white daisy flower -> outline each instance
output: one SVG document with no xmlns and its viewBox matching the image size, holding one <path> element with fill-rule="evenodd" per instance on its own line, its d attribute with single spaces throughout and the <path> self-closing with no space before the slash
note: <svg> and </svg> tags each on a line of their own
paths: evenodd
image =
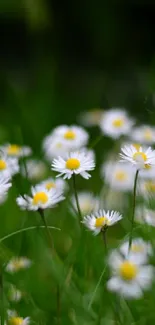
<svg viewBox="0 0 155 325">
<path fill-rule="evenodd" d="M 32 151 L 32 149 L 30 147 L 26 146 L 20 146 L 16 144 L 6 144 L 2 146 L 0 146 L 0 150 L 5 153 L 8 157 L 17 157 L 15 158 L 23 157 L 31 155 Z"/>
<path fill-rule="evenodd" d="M 6 271 L 9 273 L 15 273 L 23 269 L 27 269 L 28 268 L 32 265 L 32 261 L 30 260 L 26 257 L 12 257 L 10 261 L 7 263 L 6 267 Z"/>
<path fill-rule="evenodd" d="M 103 118 L 104 114 L 103 110 L 98 108 L 99 109 L 94 109 L 89 111 L 83 112 L 81 113 L 79 117 L 79 121 L 84 125 L 88 127 L 94 126 L 98 126 L 100 123 L 101 118 Z"/>
<path fill-rule="evenodd" d="M 94 235 L 96 235 L 103 231 L 108 227 L 113 225 L 122 219 L 122 215 L 119 212 L 115 211 L 111 211 L 99 210 L 99 211 L 95 213 L 84 217 L 84 220 L 82 221 L 88 229 L 89 229 L 94 232 Z"/>
<path fill-rule="evenodd" d="M 135 221 L 141 224 L 145 224 L 155 227 L 155 211 L 142 206 L 138 206 L 136 209 L 135 216 Z"/>
<path fill-rule="evenodd" d="M 64 175 L 64 179 L 68 178 L 69 179 L 71 178 L 73 174 L 78 175 L 76 174 L 80 174 L 83 178 L 88 179 L 92 176 L 86 171 L 90 171 L 94 169 L 95 168 L 95 164 L 94 160 L 90 159 L 89 155 L 87 156 L 88 155 L 84 152 L 80 152 L 76 151 L 78 152 L 72 152 L 67 155 L 66 158 L 58 157 L 59 158 L 53 160 L 52 166 L 52 170 L 59 172 L 59 174 L 57 177 Z"/>
<path fill-rule="evenodd" d="M 8 193 L 8 189 L 12 186 L 12 184 L 9 177 L 5 178 L 7 177 L 0 176 L 0 203 L 4 202 L 6 199 Z"/>
<path fill-rule="evenodd" d="M 100 122 L 100 126 L 103 133 L 115 139 L 119 138 L 122 134 L 123 135 L 129 134 L 133 125 L 133 121 L 129 118 L 125 110 L 118 109 L 116 108 L 117 109 L 112 109 L 104 113 L 103 117 Z"/>
<path fill-rule="evenodd" d="M 59 190 L 63 192 L 66 189 L 67 185 L 65 181 L 61 178 L 56 179 L 52 178 L 47 178 L 49 179 L 45 180 L 39 184 L 37 184 L 45 187 L 45 189 L 50 190 L 53 188 Z"/>
<path fill-rule="evenodd" d="M 74 125 L 69 126 L 65 125 L 63 125 L 56 127 L 53 131 L 53 135 L 58 137 L 67 147 L 70 150 L 75 150 L 87 145 L 89 137 L 88 133 L 81 127 Z"/>
<path fill-rule="evenodd" d="M 78 195 L 78 199 L 81 213 L 84 215 L 88 214 L 99 209 L 99 198 L 95 197 L 92 193 L 88 192 L 79 192 Z M 75 198 L 74 195 L 71 200 L 75 210 L 77 209 Z"/>
<path fill-rule="evenodd" d="M 155 166 L 155 150 L 152 150 L 151 147 L 145 150 L 141 147 L 137 150 L 136 148 L 131 145 L 132 146 L 126 147 L 121 148 L 122 153 L 120 153 L 121 161 L 122 162 L 129 162 L 133 164 L 137 169 L 149 169 L 151 165 L 152 166 Z"/>
<path fill-rule="evenodd" d="M 19 302 L 21 300 L 22 296 L 22 292 L 19 290 L 13 285 L 11 285 L 11 286 L 8 293 L 9 300 L 13 302 Z"/>
<path fill-rule="evenodd" d="M 62 191 L 52 188 L 49 190 L 45 188 L 46 187 L 42 185 L 38 185 L 36 186 L 31 188 L 32 196 L 33 197 L 27 196 L 29 195 L 19 196 L 16 200 L 16 201 L 19 207 L 23 210 L 31 210 L 36 211 L 40 209 L 43 209 L 52 208 L 59 202 L 65 199 L 64 198 L 62 195 Z"/>
<path fill-rule="evenodd" d="M 130 255 L 132 258 L 132 254 L 134 259 L 134 256 L 139 263 L 143 263 L 147 262 L 149 256 L 153 254 L 153 250 L 151 245 L 149 242 L 145 242 L 142 238 L 136 238 L 132 240 L 132 244 L 130 248 Z M 123 255 L 124 257 L 128 257 L 129 251 L 129 242 L 127 241 L 120 246 L 120 251 Z"/>
<path fill-rule="evenodd" d="M 14 175 L 19 172 L 19 168 L 18 159 L 16 158 L 10 158 L 6 156 L 7 155 L 1 153 L 0 156 L 0 176 L 8 178 L 9 176 L 10 178 Z"/>
<path fill-rule="evenodd" d="M 28 325 L 30 322 L 30 317 L 23 318 L 18 316 L 11 316 L 13 317 L 9 317 L 8 321 L 10 325 Z"/>
<path fill-rule="evenodd" d="M 22 163 L 21 172 L 24 177 L 28 177 L 31 180 L 35 180 L 35 181 L 40 179 L 44 177 L 47 171 L 47 167 L 45 163 L 43 161 L 35 159 L 28 159 L 23 165 Z"/>
<path fill-rule="evenodd" d="M 65 144 L 63 140 L 56 135 L 53 135 L 53 133 L 45 137 L 45 139 L 43 141 L 43 149 L 45 156 L 46 159 L 51 163 L 53 159 L 54 158 L 60 156 L 64 157 L 69 150 L 67 146 L 67 144 Z"/>
<path fill-rule="evenodd" d="M 112 189 L 122 191 L 131 191 L 133 188 L 135 174 L 134 170 L 130 164 L 123 164 L 119 162 L 118 162 L 108 161 L 110 162 L 106 162 L 102 167 L 101 174 L 102 174 L 105 181 Z"/>
<path fill-rule="evenodd" d="M 123 257 L 119 252 L 113 251 L 109 258 L 109 264 L 112 270 L 112 277 L 107 283 L 107 288 L 111 291 L 117 292 L 126 298 L 140 298 L 143 294 L 143 290 L 150 288 L 154 275 L 154 267 L 150 265 L 142 265 L 139 259 L 137 259 L 137 256 L 132 254 L 127 257 Z"/>
<path fill-rule="evenodd" d="M 138 143 L 150 145 L 155 143 L 155 127 L 152 127 L 148 125 L 144 125 L 137 127 L 133 128 L 131 133 L 130 134 L 131 139 L 133 139 L 133 141 L 140 142 Z"/>
<path fill-rule="evenodd" d="M 155 197 L 155 179 L 151 179 L 147 180 L 139 180 L 138 185 L 138 190 L 139 194 L 143 196 L 146 199 L 150 199 Z"/>
</svg>

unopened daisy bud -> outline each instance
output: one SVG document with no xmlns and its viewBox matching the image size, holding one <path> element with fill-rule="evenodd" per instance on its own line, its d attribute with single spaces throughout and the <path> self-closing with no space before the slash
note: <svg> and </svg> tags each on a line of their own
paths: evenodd
<svg viewBox="0 0 155 325">
<path fill-rule="evenodd" d="M 128 147 L 126 146 L 122 148 L 121 149 L 122 153 L 120 153 L 121 161 L 122 162 L 129 162 L 137 168 L 135 169 L 148 169 L 152 166 L 155 166 L 155 150 L 152 150 L 151 147 L 145 150 L 141 147 L 137 150 L 136 148 L 131 145 L 131 146 Z"/>
<path fill-rule="evenodd" d="M 103 117 L 100 122 L 100 126 L 103 133 L 115 139 L 119 138 L 122 134 L 123 135 L 129 134 L 130 131 L 132 126 L 133 126 L 133 122 L 128 116 L 126 111 L 124 110 L 119 109 L 115 108 L 117 109 L 112 109 L 104 113 Z"/>
<path fill-rule="evenodd" d="M 114 225 L 116 223 L 120 220 L 122 219 L 122 215 L 119 212 L 115 211 L 111 211 L 99 210 L 99 211 L 95 213 L 84 217 L 84 219 L 82 222 L 89 230 L 93 231 L 94 235 L 96 235 L 105 230 L 110 226 Z"/>
<path fill-rule="evenodd" d="M 62 195 L 62 191 L 58 190 L 54 188 L 49 189 L 46 189 L 44 185 L 38 185 L 36 186 L 31 188 L 32 195 L 31 197 L 27 195 L 21 196 L 19 196 L 16 200 L 17 203 L 19 207 L 23 210 L 31 210 L 36 211 L 40 209 L 44 210 L 45 209 L 49 208 L 53 208 L 57 203 L 63 200 L 64 200 L 64 196 Z"/>
<path fill-rule="evenodd" d="M 104 111 L 103 110 L 98 108 L 99 109 L 94 109 L 89 111 L 83 112 L 81 113 L 79 117 L 79 121 L 84 125 L 88 127 L 94 126 L 98 126 L 100 123 L 101 117 L 102 119 L 104 115 Z"/>
<path fill-rule="evenodd" d="M 132 141 L 138 142 L 142 144 L 151 145 L 155 143 L 155 127 L 152 127 L 148 125 L 143 125 L 132 129 L 132 132 L 130 134 L 130 138 L 134 140 Z"/>
<path fill-rule="evenodd" d="M 95 166 L 94 160 L 93 160 L 90 158 L 91 157 L 84 152 L 75 151 L 77 152 L 72 152 L 69 154 L 68 154 L 66 158 L 58 157 L 59 158 L 53 160 L 52 166 L 52 170 L 59 172 L 58 176 L 57 177 L 64 175 L 63 178 L 66 179 L 68 178 L 69 180 L 73 175 L 73 174 L 77 175 L 80 174 L 83 178 L 88 179 L 92 176 L 86 171 L 90 171 L 94 169 L 96 167 Z"/>
<path fill-rule="evenodd" d="M 30 260 L 26 257 L 12 257 L 10 261 L 7 263 L 6 267 L 6 271 L 9 273 L 15 273 L 23 269 L 27 269 L 28 268 L 32 265 L 32 261 Z"/>
<path fill-rule="evenodd" d="M 10 177 L 10 178 L 14 175 L 19 172 L 19 168 L 18 159 L 16 158 L 10 158 L 5 155 L 6 154 L 1 154 L 0 157 L 0 176 L 8 178 Z"/>
<path fill-rule="evenodd" d="M 20 146 L 16 144 L 6 144 L 2 146 L 1 145 L 0 150 L 3 152 L 9 157 L 15 157 L 17 158 L 29 156 L 32 152 L 31 148 L 27 146 Z"/>
<path fill-rule="evenodd" d="M 132 244 L 130 248 L 130 256 L 134 258 L 134 256 L 139 263 L 143 263 L 147 262 L 149 256 L 153 254 L 153 250 L 151 245 L 149 242 L 145 242 L 142 238 L 136 238 L 132 240 Z M 120 251 L 123 255 L 124 257 L 128 257 L 129 251 L 129 242 L 127 241 L 120 246 Z"/>
<path fill-rule="evenodd" d="M 31 180 L 39 180 L 44 177 L 47 171 L 47 167 L 45 163 L 43 161 L 35 159 L 29 159 L 22 165 L 21 172 L 24 177 L 28 177 Z"/>
<path fill-rule="evenodd" d="M 92 194 L 93 193 L 87 192 L 82 192 L 78 193 L 78 199 L 81 213 L 83 214 L 81 215 L 85 215 L 87 214 L 98 210 L 99 206 L 99 199 Z M 72 203 L 74 207 L 75 211 L 77 209 L 75 197 L 73 195 L 72 199 Z"/>
<path fill-rule="evenodd" d="M 136 255 L 130 254 L 124 257 L 120 252 L 113 251 L 109 258 L 109 265 L 111 269 L 112 275 L 111 279 L 107 283 L 107 288 L 111 291 L 117 292 L 118 294 L 127 298 L 140 298 L 143 294 L 143 290 L 148 290 L 151 286 L 155 271 L 153 266 L 149 265 L 142 265 L 140 259 L 137 259 Z"/>
</svg>

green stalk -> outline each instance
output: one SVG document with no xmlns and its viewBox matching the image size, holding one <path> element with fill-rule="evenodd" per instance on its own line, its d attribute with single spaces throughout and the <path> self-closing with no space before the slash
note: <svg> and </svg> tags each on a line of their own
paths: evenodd
<svg viewBox="0 0 155 325">
<path fill-rule="evenodd" d="M 137 182 L 138 178 L 139 170 L 137 170 L 135 176 L 134 182 L 133 195 L 133 203 L 132 207 L 131 222 L 131 230 L 129 238 L 129 252 L 132 244 L 133 231 L 134 225 L 134 223 L 135 210 L 136 204 L 136 196 Z"/>
<path fill-rule="evenodd" d="M 78 213 L 79 217 L 79 223 L 81 227 L 82 216 L 79 203 L 78 198 L 76 184 L 76 178 L 74 173 L 73 175 L 73 186 L 75 199 Z"/>
<path fill-rule="evenodd" d="M 50 230 L 49 232 L 48 224 L 47 226 L 46 220 L 44 215 L 44 211 L 41 209 L 38 210 L 38 211 L 41 217 L 43 224 L 45 227 L 46 232 L 50 247 L 51 247 L 52 251 L 54 250 L 53 238 L 52 238 Z"/>
<path fill-rule="evenodd" d="M 2 272 L 1 270 L 0 279 L 0 313 L 1 317 L 0 320 L 0 324 L 3 325 L 5 324 L 5 316 L 4 301 L 4 292 L 3 281 L 3 277 Z"/>
</svg>

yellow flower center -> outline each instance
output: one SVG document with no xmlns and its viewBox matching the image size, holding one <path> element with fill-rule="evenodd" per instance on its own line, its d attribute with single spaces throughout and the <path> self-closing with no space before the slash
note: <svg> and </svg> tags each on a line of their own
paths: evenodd
<svg viewBox="0 0 155 325">
<path fill-rule="evenodd" d="M 116 180 L 121 181 L 125 181 L 127 178 L 127 176 L 125 172 L 121 171 L 117 171 L 115 175 Z"/>
<path fill-rule="evenodd" d="M 107 218 L 103 216 L 103 217 L 96 218 L 95 227 L 97 228 L 101 227 L 105 225 L 108 225 L 108 219 Z"/>
<path fill-rule="evenodd" d="M 152 134 L 151 130 L 148 129 L 144 131 L 144 138 L 149 141 L 150 140 L 152 140 Z"/>
<path fill-rule="evenodd" d="M 119 128 L 123 126 L 124 122 L 124 120 L 120 118 L 116 119 L 112 122 L 112 124 L 113 126 L 117 128 Z"/>
<path fill-rule="evenodd" d="M 46 186 L 45 186 L 47 190 L 50 190 L 51 188 L 55 188 L 56 186 L 54 182 L 50 182 L 46 183 Z"/>
<path fill-rule="evenodd" d="M 76 135 L 74 131 L 70 130 L 66 131 L 66 133 L 64 134 L 64 138 L 67 140 L 74 140 L 76 137 Z"/>
<path fill-rule="evenodd" d="M 5 161 L 1 159 L 0 160 L 0 169 L 1 171 L 6 169 L 7 167 L 7 165 Z"/>
<path fill-rule="evenodd" d="M 135 253 L 140 253 L 144 251 L 144 249 L 142 245 L 134 244 L 133 244 L 131 248 L 131 251 Z"/>
<path fill-rule="evenodd" d="M 129 281 L 133 280 L 136 277 L 137 273 L 138 269 L 137 271 L 137 266 L 131 262 L 127 261 L 126 261 L 122 263 L 119 270 L 120 275 L 125 281 Z"/>
<path fill-rule="evenodd" d="M 7 154 L 10 155 L 16 155 L 14 156 L 18 155 L 21 149 L 21 147 L 15 144 L 11 145 L 9 145 L 7 149 Z"/>
<path fill-rule="evenodd" d="M 22 325 L 23 323 L 23 318 L 19 317 L 11 317 L 9 320 L 9 324 L 12 325 Z"/>
<path fill-rule="evenodd" d="M 12 262 L 13 264 L 14 269 L 18 271 L 19 270 L 24 267 L 24 263 L 23 260 L 18 259 L 20 260 L 15 260 Z"/>
<path fill-rule="evenodd" d="M 145 186 L 146 190 L 154 192 L 155 190 L 155 182 L 151 181 L 147 181 L 145 184 Z"/>
<path fill-rule="evenodd" d="M 48 201 L 48 197 L 46 193 L 44 192 L 39 192 L 35 194 L 33 198 L 33 204 L 36 205 L 40 203 L 44 204 Z"/>
<path fill-rule="evenodd" d="M 137 152 L 133 154 L 133 159 L 137 162 L 143 162 L 147 160 L 147 157 L 145 153 L 143 152 Z"/>
<path fill-rule="evenodd" d="M 78 169 L 80 166 L 80 161 L 78 159 L 74 158 L 69 158 L 66 162 L 66 168 L 68 169 L 75 170 L 73 169 Z"/>
<path fill-rule="evenodd" d="M 133 143 L 132 145 L 138 152 L 139 150 L 141 146 L 141 145 L 137 143 Z"/>
</svg>

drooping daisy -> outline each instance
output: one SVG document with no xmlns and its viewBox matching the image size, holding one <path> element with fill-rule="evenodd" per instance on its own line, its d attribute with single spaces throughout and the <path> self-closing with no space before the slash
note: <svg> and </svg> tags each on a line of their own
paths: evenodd
<svg viewBox="0 0 155 325">
<path fill-rule="evenodd" d="M 22 318 L 24 317 L 15 316 L 11 316 L 13 317 L 9 317 L 8 322 L 9 325 L 28 325 L 30 322 L 30 317 Z"/>
<path fill-rule="evenodd" d="M 10 178 L 14 175 L 19 172 L 19 168 L 18 159 L 16 158 L 10 158 L 5 155 L 6 154 L 1 153 L 0 156 L 0 176 L 8 178 L 9 176 Z"/>
<path fill-rule="evenodd" d="M 133 129 L 130 135 L 131 139 L 133 139 L 133 141 L 140 142 L 138 143 L 150 145 L 155 143 L 155 127 L 152 127 L 148 125 L 141 125 L 143 126 L 136 127 Z"/>
<path fill-rule="evenodd" d="M 86 227 L 92 231 L 93 231 L 94 235 L 96 235 L 103 231 L 108 227 L 113 225 L 122 219 L 122 215 L 119 212 L 115 211 L 109 211 L 99 210 L 99 211 L 95 213 L 84 217 L 84 220 L 82 221 L 85 225 Z"/>
<path fill-rule="evenodd" d="M 19 207 L 23 210 L 31 210 L 36 211 L 40 209 L 44 210 L 44 209 L 48 208 L 52 208 L 59 202 L 63 200 L 64 200 L 64 198 L 61 191 L 54 188 L 49 189 L 46 189 L 44 185 L 38 185 L 36 186 L 31 188 L 32 195 L 31 197 L 27 195 L 21 196 L 19 196 L 16 200 L 17 203 Z"/>
<path fill-rule="evenodd" d="M 52 166 L 52 170 L 59 172 L 59 174 L 57 177 L 64 175 L 64 179 L 69 179 L 71 178 L 74 173 L 75 175 L 80 174 L 83 178 L 87 179 L 91 177 L 91 175 L 86 171 L 90 171 L 94 169 L 95 167 L 95 165 L 94 160 L 90 159 L 89 154 L 88 156 L 85 152 L 75 151 L 77 152 L 72 152 L 67 155 L 66 158 L 58 157 L 59 158 L 53 160 Z"/>
<path fill-rule="evenodd" d="M 81 113 L 79 117 L 79 121 L 84 125 L 88 127 L 94 126 L 98 126 L 100 122 L 101 118 L 103 118 L 104 114 L 104 111 L 103 110 L 98 108 L 99 109 L 95 109 Z"/>
<path fill-rule="evenodd" d="M 53 135 L 58 137 L 68 148 L 70 150 L 74 150 L 78 149 L 87 145 L 89 137 L 88 133 L 84 130 L 84 128 L 74 125 L 69 126 L 65 125 L 63 125 L 56 127 L 53 131 Z"/>
<path fill-rule="evenodd" d="M 110 161 L 103 165 L 101 172 L 105 181 L 112 189 L 122 191 L 131 191 L 133 188 L 135 174 L 134 170 L 130 164 L 122 164 L 118 162 L 117 162 Z"/>
<path fill-rule="evenodd" d="M 4 202 L 6 198 L 8 191 L 8 190 L 12 185 L 11 181 L 10 183 L 10 179 L 8 176 L 7 178 L 2 176 L 0 176 L 0 203 Z"/>
<path fill-rule="evenodd" d="M 6 144 L 2 146 L 1 145 L 0 150 L 3 152 L 9 157 L 17 157 L 15 158 L 23 157 L 31 155 L 32 151 L 32 149 L 30 147 L 26 146 L 20 146 L 16 144 Z"/>
<path fill-rule="evenodd" d="M 135 221 L 141 224 L 145 224 L 155 227 L 155 211 L 142 206 L 138 206 L 136 209 L 135 216 Z"/>
<path fill-rule="evenodd" d="M 134 259 L 134 256 L 139 263 L 143 263 L 147 262 L 149 256 L 153 254 L 153 252 L 151 244 L 149 242 L 145 242 L 142 238 L 136 238 L 132 240 L 132 244 L 130 248 L 130 255 L 132 258 L 132 254 Z M 127 241 L 120 246 L 120 251 L 123 255 L 124 257 L 128 257 L 129 249 L 129 242 Z"/>
<path fill-rule="evenodd" d="M 21 172 L 24 177 L 28 177 L 31 180 L 35 180 L 35 181 L 39 180 L 44 177 L 47 171 L 47 167 L 45 163 L 43 161 L 35 159 L 28 159 L 23 165 L 22 163 Z"/>
<path fill-rule="evenodd" d="M 69 149 L 62 139 L 60 139 L 57 135 L 53 135 L 53 133 L 45 137 L 45 139 L 43 141 L 43 149 L 45 156 L 46 159 L 51 163 L 53 159 L 54 158 L 59 156 L 64 157 L 69 150 Z"/>
<path fill-rule="evenodd" d="M 9 287 L 8 297 L 10 301 L 15 302 L 19 302 L 21 300 L 22 296 L 22 292 L 19 290 L 13 285 L 11 285 L 10 289 Z"/>
<path fill-rule="evenodd" d="M 145 150 L 141 147 L 137 150 L 136 148 L 131 145 L 132 146 L 126 147 L 121 148 L 122 153 L 120 153 L 121 161 L 122 162 L 129 162 L 133 164 L 137 169 L 149 169 L 151 165 L 152 166 L 155 166 L 155 150 L 152 150 L 151 147 Z"/>
<path fill-rule="evenodd" d="M 52 178 L 48 178 L 48 179 L 40 183 L 40 185 L 44 186 L 46 188 L 44 189 L 51 190 L 53 188 L 54 188 L 63 192 L 66 188 L 67 185 L 65 181 L 61 178 L 56 179 Z"/>
<path fill-rule="evenodd" d="M 81 213 L 83 214 L 81 215 L 85 215 L 98 210 L 99 208 L 99 198 L 95 197 L 91 192 L 79 192 L 78 195 L 78 199 Z M 75 198 L 73 195 L 72 199 L 72 203 L 74 207 L 74 209 L 77 209 Z"/>
<path fill-rule="evenodd" d="M 112 109 L 104 113 L 103 117 L 100 122 L 100 126 L 103 133 L 115 139 L 119 138 L 122 134 L 123 135 L 129 134 L 130 131 L 132 126 L 133 126 L 133 122 L 128 116 L 126 111 L 121 109 L 119 109 L 115 108 L 117 109 Z"/>
<path fill-rule="evenodd" d="M 111 279 L 107 283 L 107 288 L 111 291 L 117 292 L 117 293 L 126 298 L 134 298 L 136 299 L 142 297 L 143 293 L 143 290 L 146 290 L 150 288 L 154 275 L 154 267 L 150 265 L 142 265 L 140 259 L 137 259 L 136 255 L 130 254 L 126 257 L 123 257 L 123 255 L 116 251 L 113 251 L 109 258 L 109 266 L 111 267 L 112 275 Z"/>
<path fill-rule="evenodd" d="M 29 268 L 32 264 L 32 261 L 26 257 L 12 257 L 10 261 L 7 263 L 6 267 L 6 271 L 9 273 L 14 273 L 20 271 L 20 270 Z"/>
</svg>

